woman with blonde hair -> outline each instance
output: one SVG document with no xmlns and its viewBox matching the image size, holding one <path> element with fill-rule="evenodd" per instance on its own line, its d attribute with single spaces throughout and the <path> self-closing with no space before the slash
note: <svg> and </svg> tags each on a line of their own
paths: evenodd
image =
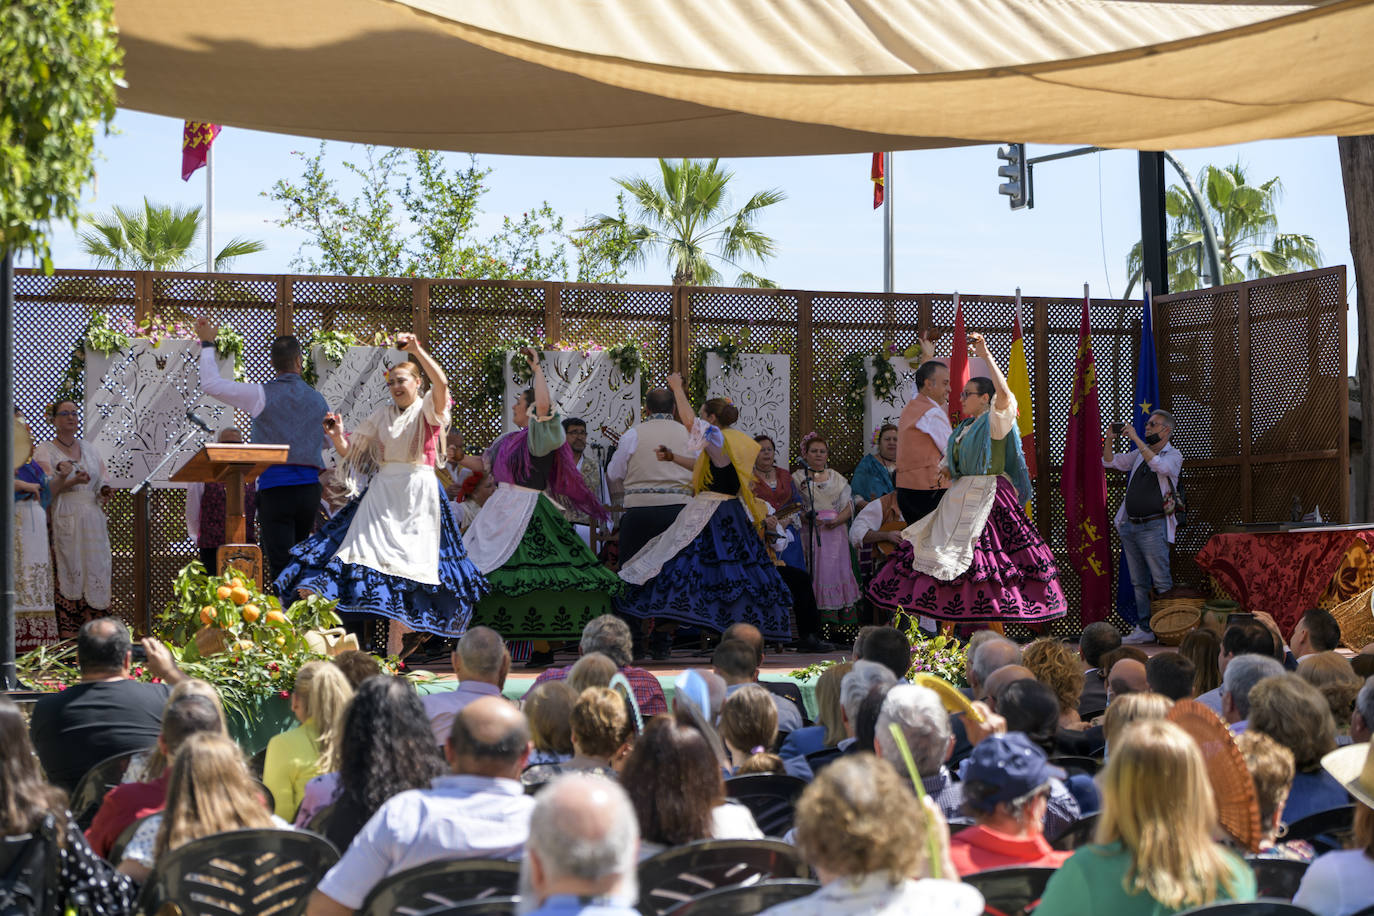
<svg viewBox="0 0 1374 916">
<path fill-rule="evenodd" d="M 1356 698 L 1364 683 L 1363 679 L 1356 675 L 1349 661 L 1336 652 L 1328 651 L 1306 655 L 1299 660 L 1296 673 L 1304 680 L 1316 687 L 1326 700 L 1331 711 L 1338 735 L 1348 735 Z"/>
<path fill-rule="evenodd" d="M 556 764 L 569 760 L 573 753 L 570 722 L 572 710 L 580 695 L 564 680 L 551 680 L 534 686 L 524 695 L 522 709 L 529 727 L 533 748 L 526 768 L 546 764 Z"/>
<path fill-rule="evenodd" d="M 822 749 L 835 746 L 848 735 L 844 725 L 840 702 L 842 677 L 854 668 L 851 661 L 828 666 L 822 671 L 815 685 L 815 694 L 817 709 L 816 725 L 794 730 L 788 734 L 778 752 L 783 759 L 798 758 Z"/>
<path fill-rule="evenodd" d="M 291 709 L 300 725 L 270 739 L 266 751 L 262 780 L 274 797 L 276 815 L 287 821 L 293 820 L 303 799 L 307 783 L 316 776 L 339 769 L 337 740 L 342 728 L 343 714 L 354 691 L 340 668 L 327 661 L 309 661 L 299 669 L 291 699 Z"/>
<path fill-rule="evenodd" d="M 1107 709 L 1103 718 L 1103 729 L 1105 743 L 1109 754 L 1114 741 L 1128 724 L 1139 721 L 1166 719 L 1174 704 L 1169 698 L 1157 693 L 1145 692 L 1124 695 L 1116 698 Z"/>
<path fill-rule="evenodd" d="M 592 687 L 609 687 L 611 681 L 619 670 L 611 658 L 601 652 L 591 652 L 578 659 L 569 672 L 567 679 L 568 684 L 579 697 L 585 689 Z"/>
<path fill-rule="evenodd" d="M 1046 637 L 1031 642 L 1023 651 L 1023 665 L 1033 673 L 1036 679 L 1053 690 L 1060 710 L 1059 728 L 1081 728 L 1082 721 L 1078 712 L 1079 701 L 1085 682 L 1085 676 L 1077 653 L 1057 639 Z"/>
<path fill-rule="evenodd" d="M 626 702 L 617 691 L 604 687 L 588 687 L 580 693 L 569 715 L 570 736 L 573 753 L 566 761 L 527 767 L 521 775 L 521 781 L 527 788 L 540 786 L 567 772 L 575 771 L 616 778 L 634 748 L 634 730 Z"/>
<path fill-rule="evenodd" d="M 1278 837 L 1287 830 L 1282 820 L 1282 812 L 1291 788 L 1295 771 L 1293 755 L 1290 751 L 1265 734 L 1250 729 L 1235 736 L 1235 742 L 1245 762 L 1255 787 L 1262 833 L 1258 850 L 1252 857 L 1310 862 L 1315 852 L 1310 844 L 1301 840 L 1278 843 Z"/>
<path fill-rule="evenodd" d="M 770 693 L 762 687 L 751 684 L 746 685 L 727 697 L 722 705 L 718 730 L 724 742 L 734 775 L 753 773 L 784 773 L 783 759 L 771 751 L 778 734 L 776 706 Z"/>
<path fill-rule="evenodd" d="M 1100 780 L 1103 799 L 1095 843 L 1078 849 L 1049 880 L 1036 916 L 1093 916 L 1108 912 L 1116 916 L 1155 916 L 1225 900 L 1250 900 L 1256 897 L 1256 881 L 1249 865 L 1211 839 L 1217 825 L 1216 802 L 1202 755 L 1192 737 L 1171 721 L 1136 721 L 1122 730 Z"/>
<path fill-rule="evenodd" d="M 1251 689 L 1249 696 L 1250 710 L 1247 729 L 1266 734 L 1293 753 L 1296 771 L 1289 796 L 1283 810 L 1283 820 L 1290 824 L 1309 815 L 1348 804 L 1347 792 L 1321 767 L 1322 756 L 1336 749 L 1335 723 L 1326 699 L 1318 689 L 1297 675 L 1286 674 L 1263 679 Z"/>
</svg>

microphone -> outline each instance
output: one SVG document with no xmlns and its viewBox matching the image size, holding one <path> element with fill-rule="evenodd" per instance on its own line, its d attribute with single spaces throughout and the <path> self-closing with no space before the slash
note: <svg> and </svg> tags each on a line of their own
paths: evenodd
<svg viewBox="0 0 1374 916">
<path fill-rule="evenodd" d="M 209 434 L 214 435 L 216 431 L 209 426 L 207 422 L 198 416 L 193 409 L 186 410 L 186 417 L 189 422 L 198 427 L 205 432 Z"/>
</svg>

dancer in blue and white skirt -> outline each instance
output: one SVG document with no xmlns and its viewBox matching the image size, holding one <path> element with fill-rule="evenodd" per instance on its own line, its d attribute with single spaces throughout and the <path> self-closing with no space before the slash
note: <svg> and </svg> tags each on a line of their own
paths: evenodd
<svg viewBox="0 0 1374 916">
<path fill-rule="evenodd" d="M 490 587 L 467 556 L 455 521 L 434 469 L 437 458 L 444 454 L 443 439 L 451 407 L 446 376 L 412 334 L 399 334 L 396 343 L 414 358 L 389 369 L 386 382 L 393 402 L 377 409 L 349 436 L 337 414 L 327 414 L 324 429 L 349 469 L 373 476 L 366 490 L 337 513 L 319 532 L 291 549 L 291 561 L 276 581 L 281 593 L 313 592 L 338 601 L 339 612 L 377 615 L 392 620 L 387 652 L 404 654 L 422 639 L 416 634 L 400 638 L 407 629 L 456 638 L 466 631 L 474 606 Z M 431 389 L 422 395 L 423 375 L 430 379 Z"/>
</svg>

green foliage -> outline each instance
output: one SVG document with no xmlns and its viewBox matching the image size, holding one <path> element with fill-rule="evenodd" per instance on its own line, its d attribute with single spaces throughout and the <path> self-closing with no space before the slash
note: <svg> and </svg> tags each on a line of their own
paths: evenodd
<svg viewBox="0 0 1374 916">
<path fill-rule="evenodd" d="M 202 209 L 199 205 L 189 206 L 154 204 L 144 197 L 142 209 L 114 206 L 109 214 L 85 218 L 89 229 L 80 236 L 81 249 L 95 260 L 97 266 L 114 269 L 169 271 L 181 271 L 199 268 L 206 269 L 204 260 L 195 261 L 203 226 Z M 215 257 L 214 270 L 223 270 L 236 258 L 266 250 L 265 242 L 236 237 L 224 246 Z"/>
<path fill-rule="evenodd" d="M 1282 194 L 1281 178 L 1275 177 L 1259 185 L 1252 185 L 1241 161 L 1224 167 L 1208 165 L 1202 171 L 1199 189 L 1217 237 L 1223 285 L 1321 267 L 1322 254 L 1314 236 L 1279 232 L 1275 208 Z M 1169 222 L 1170 250 L 1204 242 L 1203 225 L 1186 187 L 1175 184 L 1166 191 L 1165 204 Z M 1169 284 L 1171 293 L 1202 288 L 1196 248 L 1169 257 Z M 1128 298 L 1141 273 L 1142 245 L 1136 242 L 1128 256 L 1129 283 L 1123 298 Z"/>
<path fill-rule="evenodd" d="M 337 365 L 341 363 L 350 347 L 363 346 L 373 346 L 390 347 L 394 345 L 395 334 L 377 330 L 370 341 L 365 340 L 346 330 L 323 330 L 315 333 L 303 348 L 303 361 L 302 378 L 313 387 L 318 381 L 318 368 L 314 363 L 313 351 L 316 347 L 320 348 L 325 359 Z"/>
<path fill-rule="evenodd" d="M 116 110 L 116 87 L 121 78 L 123 57 L 113 20 L 113 0 L 9 0 L 0 6 L 0 177 L 0 250 L 32 253 L 50 274 L 52 267 L 47 231 L 53 220 L 77 221 L 81 187 L 94 176 L 93 155 L 97 133 L 106 129 Z"/>
<path fill-rule="evenodd" d="M 776 284 L 745 269 L 738 262 L 749 259 L 764 264 L 776 253 L 776 242 L 755 227 L 760 211 L 787 198 L 778 188 L 754 193 L 741 209 L 730 212 L 725 189 L 735 173 L 720 167 L 718 158 L 707 162 L 685 159 L 677 163 L 659 158 L 660 177 L 658 182 L 642 177 L 616 179 L 638 207 L 637 222 L 630 222 L 625 213 L 621 196 L 618 216 L 599 214 L 581 228 L 583 233 L 611 233 L 626 263 L 644 263 L 650 249 L 662 250 L 673 273 L 673 284 L 709 285 L 719 282 L 721 275 L 712 261 L 721 262 L 739 270 L 735 285 L 776 288 Z"/>
<path fill-rule="evenodd" d="M 519 351 L 524 348 L 531 348 L 542 353 L 547 350 L 592 352 L 605 351 L 620 373 L 628 379 L 641 370 L 643 363 L 643 353 L 637 341 L 626 341 L 607 348 L 589 339 L 579 342 L 559 341 L 547 344 L 537 339 L 522 337 L 509 340 L 490 349 L 483 357 L 481 365 L 481 382 L 471 401 L 472 405 L 479 409 L 490 407 L 500 411 L 505 393 L 505 368 L 508 362 L 515 383 L 527 386 L 532 380 L 532 374 L 527 362 Z M 646 386 L 647 379 L 641 375 L 641 389 Z"/>
<path fill-rule="evenodd" d="M 364 276 L 539 280 L 568 278 L 568 248 L 573 248 L 577 281 L 616 282 L 624 279 L 625 270 L 615 254 L 620 243 L 610 233 L 592 239 L 575 237 L 565 231 L 563 219 L 545 202 L 515 218 L 504 216 L 500 229 L 488 237 L 478 236 L 477 218 L 491 169 L 480 167 L 475 156 L 470 156 L 465 167 L 450 170 L 440 152 L 365 147 L 365 162 L 342 162 L 345 177 L 361 186 L 353 198 L 345 197 L 326 163 L 324 143 L 313 157 L 297 152 L 304 165 L 300 180 L 279 179 L 263 196 L 281 205 L 284 214 L 277 224 L 303 231 L 308 237 L 291 266 L 308 272 Z"/>
<path fill-rule="evenodd" d="M 864 419 L 865 395 L 870 382 L 867 362 L 871 356 L 873 361 L 871 382 L 876 400 L 884 401 L 898 388 L 899 380 L 891 360 L 896 346 L 890 345 L 872 352 L 855 352 L 845 355 L 841 361 L 841 378 L 845 386 L 842 401 L 843 410 L 847 420 L 856 425 L 862 425 Z M 917 363 L 920 359 L 921 349 L 919 342 L 903 353 L 910 360 Z"/>
<path fill-rule="evenodd" d="M 919 629 L 919 616 L 899 610 L 893 624 L 906 635 L 912 646 L 911 665 L 907 673 L 908 678 L 920 673 L 934 674 L 956 686 L 968 686 L 965 673 L 966 655 L 964 648 L 955 637 L 940 635 L 929 637 Z M 839 661 L 826 660 L 790 672 L 789 677 L 810 680 Z"/>
<path fill-rule="evenodd" d="M 688 391 L 693 403 L 699 405 L 707 399 L 706 361 L 709 354 L 715 353 L 722 361 L 722 371 L 726 375 L 742 371 L 741 354 L 747 340 L 747 332 L 738 339 L 723 333 L 714 346 L 699 348 L 693 363 L 688 382 Z"/>
</svg>

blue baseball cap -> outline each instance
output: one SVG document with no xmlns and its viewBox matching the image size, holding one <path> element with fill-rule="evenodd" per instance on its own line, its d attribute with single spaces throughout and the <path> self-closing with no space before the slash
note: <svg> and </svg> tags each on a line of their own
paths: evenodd
<svg viewBox="0 0 1374 916">
<path fill-rule="evenodd" d="M 1049 764 L 1045 753 L 1020 732 L 1011 732 L 1006 734 L 989 736 L 974 748 L 963 776 L 965 782 L 977 782 L 996 787 L 997 791 L 981 799 L 990 808 L 998 803 L 1011 801 L 1029 795 L 1050 782 L 1051 778 L 1065 778 L 1065 771 Z"/>
</svg>

